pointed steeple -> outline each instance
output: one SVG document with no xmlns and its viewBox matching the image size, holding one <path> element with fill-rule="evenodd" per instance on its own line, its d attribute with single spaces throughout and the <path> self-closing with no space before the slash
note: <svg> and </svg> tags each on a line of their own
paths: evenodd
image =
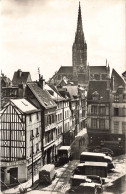
<svg viewBox="0 0 126 194">
<path fill-rule="evenodd" d="M 81 40 L 81 42 L 84 41 L 84 37 L 83 28 L 82 21 L 81 10 L 80 1 L 79 4 L 78 15 L 77 28 L 75 39 L 77 41 Z"/>
<path fill-rule="evenodd" d="M 84 35 L 83 30 L 82 19 L 81 10 L 80 1 L 79 3 L 78 13 L 77 24 L 77 29 L 75 34 L 75 38 L 72 49 L 73 65 L 73 80 L 75 80 L 75 82 L 82 83 L 87 83 L 87 78 L 88 74 L 87 67 L 87 46 Z"/>
<path fill-rule="evenodd" d="M 81 8 L 80 3 L 79 1 L 79 5 L 78 16 L 78 21 L 79 19 L 82 20 L 81 15 Z"/>
</svg>

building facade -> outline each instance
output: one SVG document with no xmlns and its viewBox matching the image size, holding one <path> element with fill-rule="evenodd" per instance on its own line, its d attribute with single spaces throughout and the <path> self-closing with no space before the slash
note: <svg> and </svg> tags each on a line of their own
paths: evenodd
<svg viewBox="0 0 126 194">
<path fill-rule="evenodd" d="M 95 133 L 110 133 L 110 82 L 109 80 L 107 81 L 90 81 L 89 84 L 87 99 L 88 112 L 87 113 L 87 132 L 90 133 L 90 132 Z"/>
<path fill-rule="evenodd" d="M 39 110 L 34 106 L 24 99 L 17 99 L 13 100 L 9 100 L 11 101 L 4 106 L 4 107 L 1 111 L 1 174 L 2 182 L 6 184 L 14 184 L 18 182 L 23 182 L 29 179 L 32 175 L 33 172 L 34 174 L 38 173 L 38 171 L 41 165 L 41 159 L 42 155 L 41 148 L 41 115 Z M 34 169 L 32 173 L 32 170 L 32 166 L 34 166 Z M 30 139 L 34 137 L 34 139 Z"/>
</svg>

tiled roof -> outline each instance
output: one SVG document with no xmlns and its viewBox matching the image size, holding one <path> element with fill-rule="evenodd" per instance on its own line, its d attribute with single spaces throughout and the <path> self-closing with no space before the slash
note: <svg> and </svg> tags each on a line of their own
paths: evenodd
<svg viewBox="0 0 126 194">
<path fill-rule="evenodd" d="M 107 81 L 90 81 L 89 84 L 88 92 L 87 96 L 88 100 L 91 100 L 92 99 L 92 95 L 94 92 L 98 92 L 101 98 L 101 101 L 106 102 L 104 101 L 109 101 L 109 90 L 107 90 Z"/>
<path fill-rule="evenodd" d="M 112 77 L 114 77 L 114 90 L 117 90 L 119 86 L 121 86 L 125 87 L 125 83 L 121 76 L 115 71 L 115 69 L 112 70 L 111 79 L 111 83 L 112 81 Z"/>
<path fill-rule="evenodd" d="M 62 101 L 65 99 L 62 97 L 61 96 L 59 93 L 58 91 L 58 93 L 53 90 L 50 86 L 46 84 L 44 87 L 44 89 L 48 91 L 52 99 L 58 101 Z"/>
<path fill-rule="evenodd" d="M 38 84 L 39 83 L 33 82 L 29 83 L 27 83 L 27 85 L 30 89 L 36 98 L 42 106 L 46 109 L 53 107 L 56 107 L 57 106 L 55 102 L 54 102 L 50 96 L 51 95 L 47 92 L 49 91 L 43 90 L 42 89 Z"/>
<path fill-rule="evenodd" d="M 29 72 L 21 72 L 21 76 L 18 75 L 18 71 L 16 72 L 14 72 L 13 80 L 12 81 L 13 85 L 17 85 L 23 83 L 27 84 L 25 83 L 30 82 L 33 80 L 31 80 L 31 76 Z"/>
<path fill-rule="evenodd" d="M 70 73 L 68 74 L 72 74 L 73 70 L 73 67 L 71 66 L 61 66 L 58 72 L 58 73 L 62 73 L 65 74 L 63 73 L 67 74 Z"/>
<path fill-rule="evenodd" d="M 90 72 L 91 73 L 93 74 L 98 73 L 107 73 L 107 67 L 105 66 L 89 66 Z"/>
<path fill-rule="evenodd" d="M 9 100 L 20 110 L 22 111 L 20 112 L 27 113 L 34 112 L 38 111 L 38 109 L 25 99 L 15 99 L 11 100 L 13 99 Z"/>
</svg>

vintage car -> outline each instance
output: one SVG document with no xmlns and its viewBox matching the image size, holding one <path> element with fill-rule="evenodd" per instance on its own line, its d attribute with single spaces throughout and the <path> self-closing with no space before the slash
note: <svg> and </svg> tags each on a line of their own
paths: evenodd
<svg viewBox="0 0 126 194">
<path fill-rule="evenodd" d="M 95 183 L 82 183 L 75 189 L 70 191 L 70 193 L 81 194 L 97 194 L 97 188 Z"/>
<path fill-rule="evenodd" d="M 103 191 L 103 182 L 101 177 L 100 176 L 92 175 L 87 175 L 87 178 L 91 180 L 93 182 L 94 182 L 97 188 L 97 193 L 102 193 Z"/>
</svg>

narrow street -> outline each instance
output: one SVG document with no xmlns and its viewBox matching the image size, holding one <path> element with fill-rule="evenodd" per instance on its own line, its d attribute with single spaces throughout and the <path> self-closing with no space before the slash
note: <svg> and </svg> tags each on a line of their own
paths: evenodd
<svg viewBox="0 0 126 194">
<path fill-rule="evenodd" d="M 79 160 L 74 160 L 72 161 L 60 168 L 58 168 L 56 169 L 57 173 L 57 176 L 55 180 L 53 180 L 52 184 L 48 186 L 44 187 L 45 186 L 40 185 L 34 190 L 29 192 L 30 194 L 39 193 L 49 193 L 47 194 L 56 193 L 64 193 L 68 194 L 69 193 L 70 185 L 70 177 L 72 174 L 72 172 L 75 168 L 79 162 Z M 126 155 L 123 155 L 118 158 L 118 157 L 113 160 L 116 165 L 115 168 L 115 170 L 110 173 L 108 173 L 108 176 L 106 180 L 106 184 L 103 185 L 104 189 L 103 193 L 105 194 L 108 193 L 115 194 L 120 194 L 126 191 L 126 184 L 125 171 L 126 173 L 125 167 L 126 159 Z"/>
</svg>

